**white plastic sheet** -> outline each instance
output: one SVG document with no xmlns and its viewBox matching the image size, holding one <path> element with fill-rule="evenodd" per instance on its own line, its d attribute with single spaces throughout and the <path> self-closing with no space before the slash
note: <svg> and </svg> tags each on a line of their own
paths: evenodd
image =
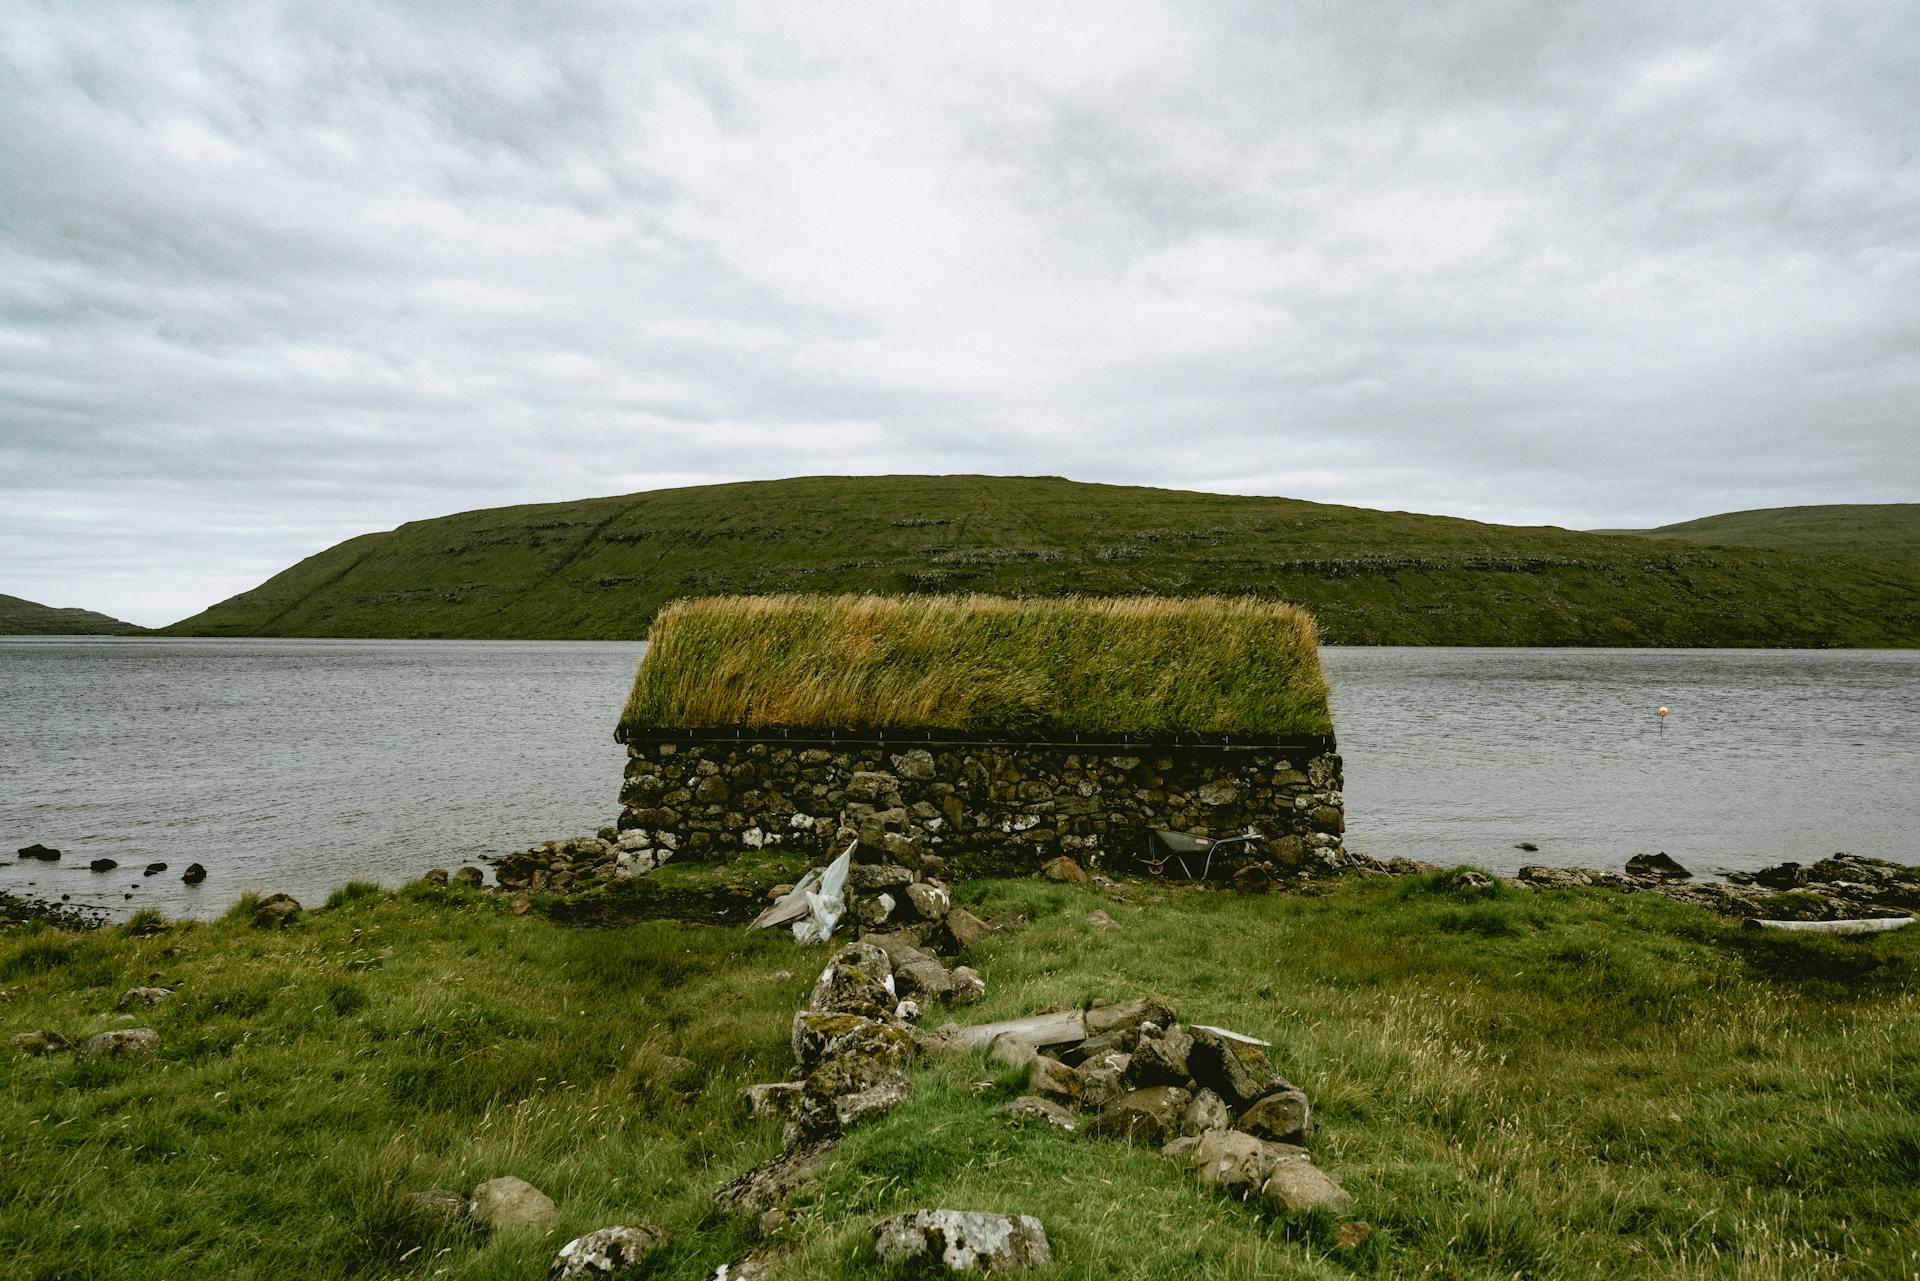
<svg viewBox="0 0 1920 1281">
<path fill-rule="evenodd" d="M 820 888 L 807 890 L 808 918 L 791 926 L 796 943 L 806 944 L 827 941 L 846 909 L 845 888 L 852 854 L 857 847 L 857 841 L 849 844 L 845 851 L 820 874 Z"/>
</svg>

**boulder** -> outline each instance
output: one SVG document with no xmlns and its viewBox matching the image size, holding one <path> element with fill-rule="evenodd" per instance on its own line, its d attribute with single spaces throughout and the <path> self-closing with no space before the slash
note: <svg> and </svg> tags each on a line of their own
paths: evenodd
<svg viewBox="0 0 1920 1281">
<path fill-rule="evenodd" d="M 536 1187 L 516 1177 L 505 1176 L 482 1182 L 474 1188 L 468 1213 L 471 1217 L 496 1232 L 543 1231 L 552 1226 L 559 1216 L 554 1202 Z"/>
<path fill-rule="evenodd" d="M 1118 929 L 1118 924 L 1110 915 L 1103 911 L 1096 910 L 1088 915 L 1087 922 L 1090 926 L 1099 929 Z"/>
<path fill-rule="evenodd" d="M 136 986 L 123 993 L 116 1003 L 115 1010 L 124 1011 L 136 1005 L 141 1005 L 150 1007 L 158 1004 L 172 994 L 172 989 L 162 987 Z"/>
<path fill-rule="evenodd" d="M 1081 1103 L 1092 1110 L 1103 1108 L 1129 1090 L 1126 1081 L 1132 1058 L 1126 1053 L 1108 1052 L 1084 1060 L 1074 1069 L 1081 1083 Z"/>
<path fill-rule="evenodd" d="M 1283 1212 L 1296 1213 L 1318 1210 L 1344 1216 L 1353 1209 L 1353 1199 L 1332 1176 L 1318 1168 L 1306 1156 L 1294 1156 L 1279 1160 L 1260 1189 L 1261 1195 Z"/>
<path fill-rule="evenodd" d="M 1047 879 L 1058 882 L 1084 885 L 1088 883 L 1087 875 L 1073 859 L 1064 854 L 1047 861 L 1039 870 L 1041 875 Z"/>
<path fill-rule="evenodd" d="M 875 1252 L 882 1263 L 895 1266 L 913 1264 L 943 1268 L 949 1272 L 1000 1275 L 1052 1264 L 1051 1248 L 1042 1224 L 1031 1216 L 927 1208 L 881 1221 L 875 1228 Z"/>
<path fill-rule="evenodd" d="M 473 888 L 480 888 L 484 886 L 485 877 L 483 872 L 480 868 L 466 864 L 453 873 L 452 881 Z"/>
<path fill-rule="evenodd" d="M 127 1028 L 99 1033 L 80 1042 L 76 1050 L 77 1056 L 83 1060 L 100 1057 L 122 1059 L 143 1059 L 155 1057 L 161 1048 L 160 1036 L 154 1030 L 146 1028 Z"/>
<path fill-rule="evenodd" d="M 61 850 L 37 842 L 17 849 L 17 857 L 22 860 L 53 861 L 59 860 L 62 854 Z"/>
<path fill-rule="evenodd" d="M 1161 1155 L 1180 1164 L 1190 1164 L 1192 1154 L 1199 1142 L 1199 1136 L 1184 1135 L 1179 1138 L 1170 1141 L 1160 1149 Z"/>
<path fill-rule="evenodd" d="M 1625 866 L 1627 872 L 1631 875 L 1652 877 L 1663 880 L 1690 880 L 1691 872 L 1664 852 L 1652 854 L 1636 854 L 1628 859 Z"/>
<path fill-rule="evenodd" d="M 1178 1018 L 1172 1008 L 1154 998 L 1139 998 L 1134 1000 L 1093 1006 L 1087 1010 L 1084 1017 L 1087 1037 L 1094 1037 L 1109 1033 L 1136 1030 L 1143 1024 L 1150 1022 L 1161 1028 L 1172 1027 Z"/>
<path fill-rule="evenodd" d="M 257 902 L 251 923 L 257 928 L 281 929 L 297 921 L 302 910 L 300 903 L 289 895 L 277 893 Z"/>
<path fill-rule="evenodd" d="M 905 996 L 917 995 L 936 1000 L 944 1000 L 952 990 L 954 983 L 952 974 L 936 960 L 925 956 L 896 966 L 894 973 L 896 991 Z"/>
<path fill-rule="evenodd" d="M 16 1033 L 9 1038 L 8 1048 L 17 1053 L 36 1056 L 67 1049 L 70 1044 L 66 1037 L 55 1031 L 42 1029 Z"/>
<path fill-rule="evenodd" d="M 756 1166 L 717 1189 L 712 1196 L 716 1206 L 728 1212 L 757 1217 L 783 1203 L 787 1197 L 806 1184 L 832 1147 L 832 1140 L 794 1147 Z"/>
<path fill-rule="evenodd" d="M 1179 1133 L 1180 1120 L 1192 1097 L 1187 1090 L 1177 1086 L 1156 1086 L 1130 1091 L 1113 1100 L 1089 1126 L 1088 1132 L 1096 1136 L 1138 1143 L 1157 1148 Z"/>
<path fill-rule="evenodd" d="M 1187 1029 L 1192 1041 L 1187 1060 L 1189 1071 L 1196 1082 L 1220 1095 L 1232 1107 L 1245 1108 L 1274 1091 L 1276 1078 L 1271 1063 L 1258 1044 L 1225 1030 L 1201 1025 L 1191 1025 Z"/>
<path fill-rule="evenodd" d="M 1038 1050 L 1032 1042 L 1016 1032 L 1006 1032 L 995 1038 L 988 1050 L 989 1060 L 1003 1066 L 1030 1069 L 1032 1063 L 1039 1057 Z"/>
<path fill-rule="evenodd" d="M 945 918 L 946 928 L 957 948 L 964 950 L 972 947 L 991 932 L 991 926 L 963 907 L 950 907 Z"/>
<path fill-rule="evenodd" d="M 806 1010 L 818 1013 L 854 1014 L 877 1019 L 889 1018 L 898 998 L 893 981 L 891 963 L 882 949 L 869 943 L 856 942 L 845 945 L 835 953 L 821 973 L 808 999 Z"/>
<path fill-rule="evenodd" d="M 1284 1142 L 1296 1142 L 1311 1134 L 1312 1120 L 1307 1096 L 1295 1087 L 1264 1096 L 1242 1112 L 1234 1128 L 1257 1136 Z"/>
<path fill-rule="evenodd" d="M 1198 1089 L 1182 1115 L 1180 1127 L 1183 1136 L 1200 1136 L 1212 1131 L 1225 1130 L 1232 1127 L 1233 1121 L 1231 1112 L 1223 1100 L 1213 1091 L 1203 1087 Z"/>
<path fill-rule="evenodd" d="M 1274 1169 L 1276 1158 L 1265 1143 L 1256 1137 L 1236 1130 L 1212 1130 L 1200 1136 L 1188 1159 L 1202 1184 L 1219 1192 L 1244 1200 L 1260 1189 Z"/>
<path fill-rule="evenodd" d="M 914 912 L 923 920 L 942 921 L 948 916 L 951 906 L 951 899 L 945 887 L 933 882 L 914 882 L 905 887 L 904 893 Z"/>
<path fill-rule="evenodd" d="M 599 1229 L 571 1241 L 561 1248 L 549 1269 L 549 1281 L 574 1281 L 579 1278 L 613 1277 L 625 1272 L 666 1242 L 668 1235 L 658 1228 L 643 1224 L 615 1226 Z"/>
<path fill-rule="evenodd" d="M 168 864 L 164 862 L 153 862 L 146 865 L 143 871 L 143 876 L 149 877 L 168 870 Z"/>
<path fill-rule="evenodd" d="M 1027 1088 L 1031 1093 L 1047 1097 L 1069 1105 L 1077 1104 L 1082 1098 L 1083 1086 L 1081 1079 L 1074 1070 L 1057 1059 L 1036 1053 L 1028 1067 Z"/>
<path fill-rule="evenodd" d="M 753 1116 L 783 1118 L 791 1113 L 804 1086 L 804 1082 L 791 1081 L 748 1085 L 741 1090 L 739 1096 Z"/>
<path fill-rule="evenodd" d="M 181 880 L 187 884 L 197 884 L 203 882 L 207 876 L 207 870 L 200 864 L 195 862 L 189 864 L 182 874 Z"/>
<path fill-rule="evenodd" d="M 449 884 L 450 875 L 447 869 L 437 867 L 428 870 L 421 879 L 427 886 L 443 887 Z"/>
<path fill-rule="evenodd" d="M 970 1005 L 983 998 L 986 992 L 986 982 L 969 966 L 957 966 L 951 972 L 952 986 L 946 995 L 947 1004 L 954 1006 Z"/>
<path fill-rule="evenodd" d="M 1034 1095 L 1027 1095 L 1016 1099 L 1006 1107 L 1005 1111 L 1016 1125 L 1045 1125 L 1071 1132 L 1078 1130 L 1078 1121 L 1072 1112 L 1054 1101 Z"/>
<path fill-rule="evenodd" d="M 911 1097 L 911 1082 L 897 1060 L 880 1055 L 845 1053 L 824 1061 L 809 1074 L 794 1101 L 783 1135 L 783 1147 L 797 1148 L 836 1134 L 871 1117 L 885 1113 Z"/>
<path fill-rule="evenodd" d="M 1176 1023 L 1157 1036 L 1142 1032 L 1132 1052 L 1129 1079 L 1139 1085 L 1186 1083 L 1190 1076 L 1188 1062 L 1194 1043 L 1190 1036 Z"/>
<path fill-rule="evenodd" d="M 96 873 L 102 873 L 114 870 L 119 866 L 118 860 L 106 857 L 92 859 L 89 864 L 90 870 Z"/>
<path fill-rule="evenodd" d="M 403 1194 L 402 1201 L 422 1218 L 440 1224 L 452 1224 L 465 1217 L 468 1212 L 468 1198 L 456 1191 L 444 1189 L 431 1189 Z"/>
<path fill-rule="evenodd" d="M 793 1019 L 790 1042 L 799 1071 L 810 1074 L 820 1063 L 841 1055 L 876 1057 L 891 1063 L 904 1063 L 915 1049 L 911 1031 L 895 1023 L 851 1014 L 810 1012 L 802 1010 Z"/>
</svg>

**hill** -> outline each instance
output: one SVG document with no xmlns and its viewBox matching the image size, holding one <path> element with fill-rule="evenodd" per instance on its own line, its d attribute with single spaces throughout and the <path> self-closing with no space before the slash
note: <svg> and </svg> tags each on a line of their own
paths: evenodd
<svg viewBox="0 0 1920 1281">
<path fill-rule="evenodd" d="M 1920 504 L 1858 504 L 1805 506 L 1741 511 L 1700 518 L 1644 531 L 1625 531 L 1648 537 L 1683 540 L 1705 545 L 1771 549 L 1825 555 L 1871 556 L 1920 562 Z"/>
<path fill-rule="evenodd" d="M 1316 614 L 1327 643 L 1507 645 L 1920 646 L 1920 568 L 1879 559 L 1801 555 L 1362 509 L 1292 500 L 1077 483 L 1056 477 L 812 477 L 708 486 L 462 513 L 353 538 L 303 561 L 255 588 L 164 630 L 172 634 L 488 638 L 638 638 L 662 604 L 683 596 L 785 592 L 978 592 L 1024 596 L 1243 594 L 1298 603 Z"/>
<path fill-rule="evenodd" d="M 135 625 L 93 611 L 74 608 L 55 608 L 0 593 L 0 635 L 123 635 L 139 630 Z"/>
</svg>

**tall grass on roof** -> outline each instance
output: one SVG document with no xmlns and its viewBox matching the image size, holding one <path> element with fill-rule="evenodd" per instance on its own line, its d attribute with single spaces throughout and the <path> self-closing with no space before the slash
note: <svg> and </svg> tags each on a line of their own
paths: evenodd
<svg viewBox="0 0 1920 1281">
<path fill-rule="evenodd" d="M 621 723 L 625 731 L 733 726 L 801 728 L 920 728 L 1007 733 L 1032 732 L 1322 734 L 1332 731 L 1313 618 L 1290 604 L 1218 597 L 1015 600 L 986 596 L 779 596 L 684 599 L 658 614 Z"/>
</svg>

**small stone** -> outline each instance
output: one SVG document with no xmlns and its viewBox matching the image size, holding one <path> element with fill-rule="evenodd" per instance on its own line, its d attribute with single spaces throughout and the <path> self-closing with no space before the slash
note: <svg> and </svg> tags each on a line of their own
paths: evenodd
<svg viewBox="0 0 1920 1281">
<path fill-rule="evenodd" d="M 181 877 L 182 881 L 187 884 L 197 884 L 203 882 L 207 876 L 207 870 L 200 864 L 196 862 L 188 865 Z"/>
<path fill-rule="evenodd" d="M 615 1226 L 599 1229 L 569 1242 L 561 1248 L 549 1269 L 549 1281 L 575 1281 L 579 1278 L 613 1277 L 626 1272 L 667 1241 L 667 1234 L 658 1228 L 643 1224 Z"/>
<path fill-rule="evenodd" d="M 1253 1136 L 1234 1130 L 1214 1130 L 1203 1134 L 1191 1152 L 1190 1161 L 1203 1185 L 1228 1195 L 1244 1199 L 1260 1189 L 1275 1167 L 1275 1156 L 1265 1143 Z"/>
<path fill-rule="evenodd" d="M 1262 1195 L 1282 1211 L 1296 1213 L 1319 1210 L 1338 1215 L 1350 1213 L 1354 1201 L 1332 1176 L 1321 1170 L 1304 1156 L 1280 1160 L 1260 1190 Z"/>
<path fill-rule="evenodd" d="M 1047 879 L 1058 882 L 1084 885 L 1088 883 L 1087 875 L 1072 858 L 1062 855 L 1049 860 L 1040 867 L 1040 874 Z"/>
<path fill-rule="evenodd" d="M 1031 1216 L 931 1208 L 897 1216 L 875 1226 L 875 1251 L 882 1263 L 896 1266 L 918 1261 L 939 1265 L 949 1272 L 999 1275 L 1052 1264 L 1051 1248 L 1042 1224 Z"/>
<path fill-rule="evenodd" d="M 1223 1100 L 1213 1091 L 1202 1087 L 1195 1094 L 1182 1116 L 1181 1123 L 1181 1134 L 1188 1136 L 1201 1136 L 1211 1131 L 1228 1129 L 1233 1125 L 1231 1112 Z"/>
<path fill-rule="evenodd" d="M 257 928 L 282 929 L 298 920 L 302 909 L 300 903 L 290 895 L 277 893 L 257 902 L 251 923 Z"/>
<path fill-rule="evenodd" d="M 453 875 L 452 880 L 457 883 L 473 888 L 480 888 L 484 886 L 485 879 L 484 872 L 479 868 L 471 865 L 467 865 L 459 868 Z"/>
<path fill-rule="evenodd" d="M 1099 929 L 1118 929 L 1118 924 L 1110 915 L 1103 911 L 1097 910 L 1088 915 L 1087 921 L 1089 925 Z"/>
<path fill-rule="evenodd" d="M 1094 1006 L 1086 1011 L 1086 1028 L 1089 1037 L 1137 1029 L 1148 1022 L 1162 1028 L 1172 1027 L 1178 1019 L 1175 1012 L 1163 1002 L 1152 998 L 1141 998 L 1127 1001 Z"/>
<path fill-rule="evenodd" d="M 1690 880 L 1691 872 L 1664 852 L 1654 854 L 1636 854 L 1628 859 L 1625 866 L 1628 874 L 1653 877 L 1663 880 Z"/>
<path fill-rule="evenodd" d="M 67 1049 L 70 1044 L 66 1037 L 55 1031 L 42 1029 L 13 1034 L 8 1041 L 9 1048 L 17 1053 L 36 1056 Z"/>
<path fill-rule="evenodd" d="M 1025 1095 L 1008 1104 L 1005 1110 L 1014 1123 L 1022 1125 L 1041 1124 L 1072 1132 L 1078 1129 L 1078 1119 L 1063 1106 L 1051 1100 L 1034 1095 Z"/>
<path fill-rule="evenodd" d="M 1287 1089 L 1263 1097 L 1244 1111 L 1236 1122 L 1236 1128 L 1254 1135 L 1284 1142 L 1296 1142 L 1311 1134 L 1312 1120 L 1308 1099 L 1304 1092 L 1297 1089 Z"/>
<path fill-rule="evenodd" d="M 945 999 L 950 1006 L 962 1006 L 974 1003 L 983 998 L 986 992 L 985 980 L 968 966 L 957 966 L 951 971 L 952 985 Z"/>
<path fill-rule="evenodd" d="M 945 918 L 945 925 L 957 948 L 964 950 L 970 948 L 991 933 L 992 927 L 963 907 L 950 907 Z"/>
<path fill-rule="evenodd" d="M 1188 1069 L 1196 1082 L 1215 1091 L 1232 1107 L 1244 1108 L 1275 1091 L 1275 1075 L 1270 1062 L 1260 1046 L 1223 1030 L 1200 1025 L 1190 1025 L 1187 1029 L 1193 1041 L 1188 1056 Z"/>
<path fill-rule="evenodd" d="M 1079 1103 L 1083 1093 L 1082 1081 L 1075 1071 L 1059 1060 L 1046 1055 L 1036 1054 L 1029 1064 L 1027 1086 L 1029 1091 L 1070 1105 Z"/>
<path fill-rule="evenodd" d="M 1130 1068 L 1131 1056 L 1125 1053 L 1109 1052 L 1089 1058 L 1078 1065 L 1075 1070 L 1082 1084 L 1082 1104 L 1091 1109 L 1102 1109 L 1127 1091 L 1126 1076 Z"/>
<path fill-rule="evenodd" d="M 469 1215 L 496 1232 L 521 1231 L 543 1231 L 552 1226 L 559 1216 L 554 1202 L 536 1187 L 516 1177 L 505 1176 L 481 1182 L 473 1191 Z"/>
<path fill-rule="evenodd" d="M 1130 1079 L 1140 1085 L 1179 1084 L 1189 1080 L 1189 1059 L 1194 1043 L 1192 1037 L 1175 1023 L 1159 1036 L 1149 1035 L 1143 1030 L 1132 1053 Z"/>
<path fill-rule="evenodd" d="M 952 973 L 931 957 L 898 964 L 895 970 L 896 989 L 904 995 L 922 994 L 931 999 L 944 1000 L 953 990 L 954 982 Z"/>
<path fill-rule="evenodd" d="M 1346 1253 L 1355 1250 L 1371 1236 L 1373 1231 L 1369 1223 L 1364 1221 L 1350 1220 L 1339 1224 L 1335 1231 L 1334 1247 L 1335 1252 Z"/>
<path fill-rule="evenodd" d="M 432 1189 L 406 1193 L 401 1199 L 425 1218 L 443 1224 L 451 1224 L 465 1217 L 468 1211 L 468 1198 L 456 1191 L 444 1189 Z"/>
<path fill-rule="evenodd" d="M 988 1057 L 990 1061 L 1008 1067 L 1029 1068 L 1038 1056 L 1038 1051 L 1032 1042 L 1013 1032 L 1005 1032 L 995 1037 L 989 1046 Z"/>
<path fill-rule="evenodd" d="M 1188 1090 L 1175 1086 L 1157 1086 L 1131 1091 L 1112 1101 L 1089 1127 L 1088 1133 L 1101 1137 L 1117 1139 L 1158 1148 L 1178 1133 L 1180 1119 L 1191 1099 Z"/>
<path fill-rule="evenodd" d="M 76 1049 L 77 1056 L 82 1059 L 101 1057 L 121 1059 L 142 1059 L 156 1057 L 161 1047 L 160 1037 L 154 1030 L 146 1028 L 127 1028 L 99 1033 L 81 1042 Z"/>
<path fill-rule="evenodd" d="M 948 917 L 951 906 L 950 896 L 943 886 L 926 882 L 914 882 L 905 888 L 905 897 L 922 920 L 939 921 Z"/>
<path fill-rule="evenodd" d="M 136 986 L 125 991 L 118 1000 L 115 1007 L 116 1011 L 124 1011 L 135 1005 L 155 1006 L 172 994 L 172 989 L 148 986 Z"/>
</svg>

